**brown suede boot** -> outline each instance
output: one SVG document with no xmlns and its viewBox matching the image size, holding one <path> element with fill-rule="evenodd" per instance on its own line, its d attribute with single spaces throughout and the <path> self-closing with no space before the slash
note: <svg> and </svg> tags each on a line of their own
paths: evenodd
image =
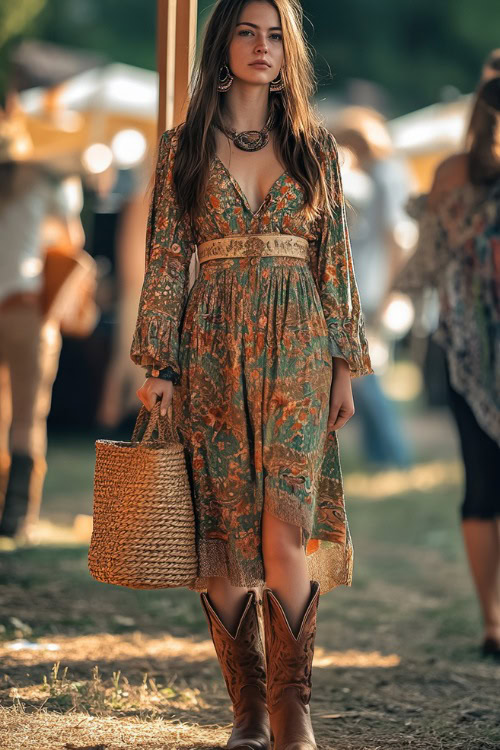
<svg viewBox="0 0 500 750">
<path fill-rule="evenodd" d="M 311 677 L 316 627 L 316 618 L 319 599 L 319 584 L 315 581 L 311 581 L 311 597 L 303 617 L 297 637 L 293 634 L 281 604 L 273 592 L 266 588 L 263 596 L 268 688 L 267 698 L 271 727 L 274 738 L 274 750 L 317 750 L 311 722 L 309 705 L 311 693 Z"/>
<path fill-rule="evenodd" d="M 42 497 L 43 485 L 47 468 L 46 459 L 42 456 L 33 457 L 27 454 L 13 453 L 11 459 L 4 497 L 3 507 L 0 513 L 0 536 L 13 537 L 23 535 L 27 538 L 33 534 L 33 529 L 38 521 Z"/>
<path fill-rule="evenodd" d="M 225 682 L 233 705 L 233 729 L 226 747 L 230 750 L 271 750 L 269 717 L 266 702 L 266 679 L 264 651 L 260 636 L 255 593 L 249 590 L 244 610 L 239 622 L 234 637 L 224 626 L 205 593 L 201 593 L 201 599 Z"/>
</svg>

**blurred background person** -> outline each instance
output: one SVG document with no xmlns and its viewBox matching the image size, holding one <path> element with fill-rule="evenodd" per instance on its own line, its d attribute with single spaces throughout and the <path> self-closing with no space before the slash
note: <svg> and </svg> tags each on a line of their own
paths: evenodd
<svg viewBox="0 0 500 750">
<path fill-rule="evenodd" d="M 473 104 L 464 150 L 445 159 L 437 168 L 430 193 L 411 199 L 408 209 L 420 222 L 420 237 L 415 253 L 394 282 L 397 289 L 414 293 L 426 287 L 437 287 L 440 301 L 440 322 L 433 339 L 445 350 L 449 406 L 457 426 L 465 471 L 465 494 L 460 508 L 464 540 L 484 622 L 483 654 L 500 657 L 500 253 L 500 50 L 494 50 L 486 60 Z"/>
<path fill-rule="evenodd" d="M 113 250 L 113 263 L 115 291 L 113 297 L 113 322 L 111 340 L 111 357 L 107 367 L 96 413 L 96 418 L 101 433 L 112 437 L 130 434 L 137 416 L 137 391 L 144 381 L 143 373 L 130 359 L 130 335 L 135 325 L 144 269 L 144 250 L 143 245 L 152 187 L 150 176 L 154 168 L 152 160 L 155 151 L 151 149 L 147 158 L 133 169 L 128 170 L 131 185 L 127 191 L 123 190 L 114 239 L 110 244 Z M 190 264 L 188 290 L 192 287 L 199 269 L 198 257 L 195 251 Z"/>
<path fill-rule="evenodd" d="M 111 356 L 105 375 L 96 414 L 96 419 L 101 428 L 113 435 L 124 421 L 128 432 L 130 426 L 126 419 L 135 420 L 137 412 L 136 399 L 136 391 L 143 382 L 142 375 L 130 360 L 129 351 L 130 331 L 135 323 L 136 311 L 141 289 L 144 262 L 143 253 L 143 235 L 147 220 L 148 206 L 143 178 L 137 186 L 134 182 L 134 188 L 131 194 L 125 197 L 121 206 L 114 239 L 112 244 L 114 249 L 113 258 L 114 271 L 113 322 L 111 340 Z"/>
<path fill-rule="evenodd" d="M 390 344 L 381 315 L 384 309 L 393 278 L 405 252 L 401 244 L 401 225 L 407 225 L 409 218 L 404 209 L 411 190 L 411 175 L 403 158 L 394 152 L 384 116 L 374 109 L 358 106 L 344 108 L 330 126 L 344 154 L 343 171 L 346 196 L 348 201 L 347 218 L 356 275 L 366 321 L 367 333 L 371 346 L 375 339 L 388 351 Z M 373 374 L 352 383 L 357 414 L 353 419 L 359 422 L 366 459 L 377 469 L 392 467 L 407 468 L 413 461 L 413 451 L 401 427 L 397 412 L 381 386 L 379 374 Z"/>
<path fill-rule="evenodd" d="M 50 408 L 52 387 L 56 376 L 61 345 L 61 335 L 57 318 L 43 309 L 44 277 L 44 245 L 78 248 L 83 244 L 84 236 L 79 216 L 81 208 L 81 187 L 78 179 L 64 179 L 62 175 L 37 160 L 30 136 L 12 99 L 0 116 L 0 457 L 2 472 L 2 493 L 0 527 L 0 537 L 33 539 L 33 529 L 38 518 L 46 469 L 47 417 Z M 52 300 L 57 290 L 51 288 Z"/>
<path fill-rule="evenodd" d="M 96 413 L 96 420 L 102 430 L 112 436 L 122 433 L 129 434 L 137 417 L 137 391 L 144 381 L 143 375 L 130 358 L 130 333 L 135 325 L 144 269 L 144 254 L 143 243 L 148 214 L 151 184 L 147 184 L 152 169 L 150 153 L 143 163 L 130 171 L 129 181 L 132 185 L 127 192 L 123 191 L 114 239 L 111 244 L 113 251 L 113 273 L 115 290 L 113 296 L 113 322 L 111 340 L 111 357 L 107 367 Z M 190 266 L 189 290 L 195 280 L 197 269 L 197 257 L 195 253 Z"/>
</svg>

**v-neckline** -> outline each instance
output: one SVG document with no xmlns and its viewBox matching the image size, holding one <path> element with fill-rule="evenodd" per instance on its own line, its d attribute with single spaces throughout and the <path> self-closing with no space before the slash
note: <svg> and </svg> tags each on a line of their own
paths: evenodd
<svg viewBox="0 0 500 750">
<path fill-rule="evenodd" d="M 214 157 L 217 160 L 230 179 L 236 190 L 241 197 L 252 218 L 256 217 L 271 195 L 279 181 L 284 177 L 288 175 L 288 171 L 286 170 L 281 173 L 272 184 L 264 199 L 255 212 L 252 209 L 246 196 L 238 182 L 224 163 L 216 153 Z"/>
</svg>

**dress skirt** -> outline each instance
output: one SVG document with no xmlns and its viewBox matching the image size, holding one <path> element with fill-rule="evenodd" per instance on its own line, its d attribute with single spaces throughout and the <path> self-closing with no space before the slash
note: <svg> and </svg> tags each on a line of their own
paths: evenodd
<svg viewBox="0 0 500 750">
<path fill-rule="evenodd" d="M 263 586 L 265 578 L 261 544 L 262 516 L 264 509 L 281 520 L 300 526 L 311 579 L 319 580 L 322 593 L 338 584 L 350 585 L 352 573 L 352 548 L 344 505 L 338 445 L 335 431 L 327 431 L 332 373 L 332 358 L 328 342 L 328 329 L 318 292 L 308 261 L 299 258 L 274 256 L 213 259 L 201 264 L 199 274 L 190 291 L 180 329 L 179 360 L 183 380 L 174 388 L 173 419 L 180 440 L 184 444 L 195 509 L 199 571 L 192 588 L 203 591 L 210 576 L 226 577 L 235 586 Z"/>
<path fill-rule="evenodd" d="M 146 235 L 145 273 L 130 357 L 138 365 L 163 370 L 173 377 L 173 427 L 184 446 L 195 509 L 199 567 L 192 589 L 205 590 L 208 577 L 225 577 L 235 586 L 263 586 L 265 579 L 261 529 L 264 510 L 300 528 L 311 579 L 319 581 L 321 593 L 352 580 L 353 550 L 346 516 L 337 436 L 327 428 L 334 356 L 346 359 L 352 378 L 370 374 L 372 370 L 350 248 L 336 142 L 326 128 L 318 131 L 318 157 L 331 205 L 323 201 L 314 216 L 305 212 L 303 187 L 287 170 L 275 180 L 258 210 L 254 212 L 235 177 L 216 155 L 211 161 L 204 198 L 194 219 L 181 209 L 174 185 L 174 167 L 181 125 L 164 133 L 160 142 Z M 200 244 L 229 237 L 252 242 L 236 257 L 205 257 L 193 286 L 188 285 L 190 262 Z M 270 234 L 287 235 L 307 241 L 307 258 L 260 253 L 257 236 Z"/>
</svg>

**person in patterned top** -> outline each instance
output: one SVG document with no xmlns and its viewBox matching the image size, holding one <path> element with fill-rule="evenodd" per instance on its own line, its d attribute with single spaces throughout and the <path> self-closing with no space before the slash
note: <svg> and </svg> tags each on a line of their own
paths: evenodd
<svg viewBox="0 0 500 750">
<path fill-rule="evenodd" d="M 458 429 L 465 471 L 465 491 L 461 507 L 462 530 L 484 622 L 484 635 L 480 650 L 485 655 L 500 658 L 500 545 L 499 541 L 500 493 L 500 113 L 500 50 L 496 50 L 487 58 L 474 102 L 464 151 L 449 157 L 438 166 L 430 193 L 412 198 L 408 205 L 408 212 L 419 221 L 420 233 L 416 251 L 395 282 L 395 287 L 412 295 L 425 287 L 436 287 L 440 301 L 440 321 L 433 338 L 445 351 L 449 404 Z"/>
</svg>

